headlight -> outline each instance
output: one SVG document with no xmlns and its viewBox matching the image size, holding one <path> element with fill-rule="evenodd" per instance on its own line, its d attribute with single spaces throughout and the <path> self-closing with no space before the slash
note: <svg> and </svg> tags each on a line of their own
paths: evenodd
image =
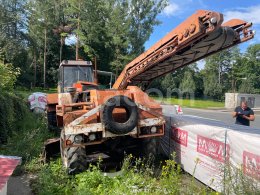
<svg viewBox="0 0 260 195">
<path fill-rule="evenodd" d="M 90 134 L 89 136 L 89 140 L 92 141 L 94 141 L 96 139 L 96 135 L 94 134 Z"/>
<path fill-rule="evenodd" d="M 78 144 L 82 143 L 83 141 L 83 136 L 81 135 L 76 135 L 74 138 L 74 142 Z"/>
<path fill-rule="evenodd" d="M 152 126 L 150 130 L 151 132 L 152 133 L 156 133 L 157 131 L 157 129 L 154 125 L 153 128 Z"/>
</svg>

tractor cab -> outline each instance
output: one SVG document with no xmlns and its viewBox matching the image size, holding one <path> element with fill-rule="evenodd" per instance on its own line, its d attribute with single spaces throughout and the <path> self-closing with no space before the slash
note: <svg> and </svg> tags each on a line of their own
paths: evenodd
<svg viewBox="0 0 260 195">
<path fill-rule="evenodd" d="M 84 91 L 91 89 L 96 89 L 97 85 L 94 81 L 94 73 L 92 63 L 91 61 L 79 61 L 67 60 L 63 60 L 59 67 L 59 74 L 58 79 L 59 77 L 58 86 L 58 91 L 59 93 L 70 92 L 70 90 L 74 90 L 76 87 L 76 90 L 81 92 Z"/>
</svg>

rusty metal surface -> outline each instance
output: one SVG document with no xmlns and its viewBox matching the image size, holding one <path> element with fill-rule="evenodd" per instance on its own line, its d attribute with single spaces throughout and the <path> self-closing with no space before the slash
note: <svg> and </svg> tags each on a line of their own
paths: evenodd
<svg viewBox="0 0 260 195">
<path fill-rule="evenodd" d="M 47 94 L 47 104 L 58 104 L 58 94 L 56 93 L 54 94 Z"/>
<path fill-rule="evenodd" d="M 139 125 L 140 127 L 151 126 L 158 126 L 158 125 L 160 126 L 164 124 L 165 124 L 165 122 L 164 118 L 150 118 L 146 119 L 140 120 Z"/>
<path fill-rule="evenodd" d="M 102 132 L 104 129 L 103 125 L 101 124 L 103 123 L 91 123 L 93 124 L 88 124 L 74 125 L 70 125 L 70 124 L 65 126 L 64 128 L 65 132 L 65 135 L 78 134 L 84 134 L 88 135 L 89 133 L 96 132 Z"/>
<path fill-rule="evenodd" d="M 96 107 L 85 114 L 78 118 L 72 122 L 71 121 L 70 126 L 74 126 L 78 125 L 83 121 L 89 117 L 99 112 L 101 108 L 101 106 L 98 106 Z"/>
<path fill-rule="evenodd" d="M 254 37 L 253 31 L 249 29 L 252 25 L 252 23 L 248 23 L 242 20 L 234 19 L 227 22 L 222 25 L 223 19 L 223 15 L 219 13 L 211 11 L 199 10 L 159 41 L 152 47 L 128 64 L 122 72 L 113 86 L 114 89 L 124 89 L 129 85 L 136 85 L 142 83 L 144 88 L 147 87 L 152 80 L 163 75 L 174 71 L 179 68 L 190 64 L 196 61 L 204 58 L 210 55 L 248 40 Z"/>
<path fill-rule="evenodd" d="M 153 109 L 161 109 L 160 104 L 158 104 L 155 100 L 151 98 L 144 92 L 139 88 L 135 86 L 128 86 L 128 88 L 124 90 L 90 90 L 90 94 L 91 100 L 90 100 L 95 106 L 104 104 L 107 100 L 115 96 L 122 95 L 128 97 L 134 101 L 137 105 L 139 104 L 145 106 L 146 108 Z"/>
<path fill-rule="evenodd" d="M 66 125 L 64 128 L 65 135 L 69 135 L 82 134 L 89 135 L 89 133 L 98 132 L 103 132 L 103 138 L 120 136 L 122 135 L 117 135 L 112 133 L 105 129 L 102 123 L 93 123 L 87 124 L 73 125 L 73 123 Z M 137 135 L 139 138 L 139 128 L 149 126 L 147 127 L 156 126 L 162 126 L 166 123 L 165 122 L 164 118 L 160 117 L 161 118 L 148 118 L 140 120 L 139 119 L 138 127 L 132 130 L 132 131 L 124 135 Z M 146 136 L 153 135 L 151 134 L 150 134 Z M 163 135 L 163 133 L 159 134 L 162 135 Z"/>
</svg>

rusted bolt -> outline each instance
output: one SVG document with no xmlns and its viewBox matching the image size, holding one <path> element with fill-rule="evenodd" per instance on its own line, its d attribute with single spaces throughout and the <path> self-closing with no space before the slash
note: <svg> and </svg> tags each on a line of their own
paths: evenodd
<svg viewBox="0 0 260 195">
<path fill-rule="evenodd" d="M 189 30 L 191 34 L 195 32 L 196 28 L 196 25 L 192 24 L 191 25 L 189 29 Z"/>
<path fill-rule="evenodd" d="M 179 35 L 178 37 L 181 42 L 183 39 L 183 34 L 179 34 Z"/>
<path fill-rule="evenodd" d="M 189 30 L 187 29 L 185 29 L 183 35 L 184 33 L 184 37 L 187 38 L 189 34 Z"/>
</svg>

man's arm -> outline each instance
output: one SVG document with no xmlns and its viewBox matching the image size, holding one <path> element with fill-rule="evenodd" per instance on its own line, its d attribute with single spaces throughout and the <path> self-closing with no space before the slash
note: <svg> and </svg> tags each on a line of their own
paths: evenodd
<svg viewBox="0 0 260 195">
<path fill-rule="evenodd" d="M 238 108 L 237 106 L 232 114 L 233 119 L 234 118 L 238 116 Z"/>
<path fill-rule="evenodd" d="M 237 117 L 238 113 L 234 111 L 232 114 L 233 119 L 234 118 Z"/>
<path fill-rule="evenodd" d="M 255 120 L 255 116 L 253 115 L 249 115 L 249 117 L 245 115 L 243 115 L 243 119 L 244 118 L 250 121 L 254 121 Z"/>
<path fill-rule="evenodd" d="M 250 121 L 254 121 L 255 119 L 254 112 L 251 108 L 249 112 L 249 117 L 244 115 L 243 114 L 243 118 L 244 118 Z"/>
</svg>

